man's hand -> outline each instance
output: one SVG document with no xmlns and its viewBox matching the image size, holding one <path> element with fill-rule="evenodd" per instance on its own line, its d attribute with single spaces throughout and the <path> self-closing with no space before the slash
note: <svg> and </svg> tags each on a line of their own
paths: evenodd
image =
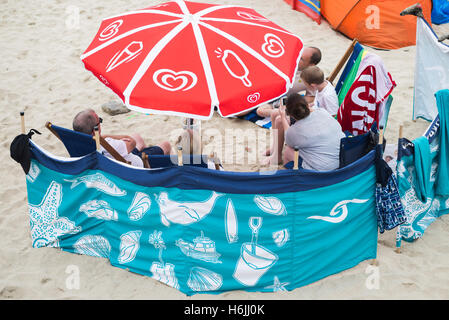
<svg viewBox="0 0 449 320">
<path fill-rule="evenodd" d="M 127 147 L 127 150 L 129 154 L 136 146 L 136 141 L 131 137 L 125 137 L 121 139 L 120 140 L 124 141 Z"/>
</svg>

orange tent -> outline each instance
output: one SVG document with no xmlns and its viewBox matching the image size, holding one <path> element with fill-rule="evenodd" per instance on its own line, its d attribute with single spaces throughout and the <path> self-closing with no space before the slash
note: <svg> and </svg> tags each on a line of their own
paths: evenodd
<svg viewBox="0 0 449 320">
<path fill-rule="evenodd" d="M 400 16 L 400 12 L 419 1 L 416 0 L 321 0 L 321 14 L 332 26 L 336 30 L 338 30 L 352 39 L 357 38 L 359 42 L 365 45 L 377 48 L 386 49 L 395 49 L 408 46 L 415 45 L 416 41 L 416 25 L 417 17 L 408 15 L 406 16 Z M 425 19 L 430 23 L 431 19 L 432 0 L 419 0 L 422 6 Z"/>
<path fill-rule="evenodd" d="M 431 21 L 432 0 L 320 0 L 321 14 L 330 24 L 335 30 L 339 31 L 352 39 L 357 38 L 361 44 L 382 49 L 395 49 L 408 46 L 415 45 L 416 41 L 416 25 L 417 17 L 408 15 L 404 16 L 400 16 L 400 12 L 409 7 L 419 2 L 422 6 L 425 19 L 430 23 Z M 293 5 L 295 1 L 300 2 L 302 0 L 284 0 Z"/>
</svg>

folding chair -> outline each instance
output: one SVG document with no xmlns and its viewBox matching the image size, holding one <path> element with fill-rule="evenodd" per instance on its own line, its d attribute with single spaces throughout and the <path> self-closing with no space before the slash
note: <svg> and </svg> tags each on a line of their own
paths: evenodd
<svg viewBox="0 0 449 320">
<path fill-rule="evenodd" d="M 86 155 L 97 150 L 95 138 L 93 136 L 54 125 L 50 122 L 47 122 L 45 126 L 63 143 L 71 157 L 78 157 Z M 205 155 L 181 155 L 182 161 L 179 161 L 179 155 L 147 155 L 144 151 L 142 154 L 142 159 L 145 168 L 156 168 L 169 167 L 179 165 L 190 165 L 208 168 L 208 157 Z M 100 145 L 112 155 L 118 161 L 129 164 L 104 138 L 100 137 Z"/>
<path fill-rule="evenodd" d="M 328 81 L 332 83 L 349 58 L 350 62 L 355 60 L 363 47 L 359 44 L 357 39 L 353 39 L 353 41 L 346 51 L 342 58 L 341 58 L 339 62 L 332 72 L 327 78 Z M 343 76 L 343 82 L 352 65 L 352 63 L 348 63 L 345 68 L 340 79 L 341 81 Z M 336 86 L 337 93 L 338 91 L 337 87 L 342 84 L 339 81 Z M 348 67 L 349 64 L 349 69 Z"/>
<path fill-rule="evenodd" d="M 75 131 L 61 127 L 55 125 L 48 121 L 45 126 L 63 143 L 71 157 L 80 157 L 95 151 L 97 148 L 95 139 L 93 136 L 80 132 Z M 106 150 L 117 160 L 124 163 L 130 163 L 124 159 L 104 138 L 100 137 L 100 145 Z"/>
<path fill-rule="evenodd" d="M 362 135 L 355 136 L 349 135 L 341 139 L 340 144 L 339 163 L 340 162 L 339 168 L 344 167 L 354 162 L 359 159 L 365 155 L 370 151 L 375 148 L 379 141 L 380 132 L 377 129 L 377 124 L 378 123 L 374 122 L 370 130 L 366 133 Z M 386 143 L 382 139 L 382 144 Z"/>
</svg>

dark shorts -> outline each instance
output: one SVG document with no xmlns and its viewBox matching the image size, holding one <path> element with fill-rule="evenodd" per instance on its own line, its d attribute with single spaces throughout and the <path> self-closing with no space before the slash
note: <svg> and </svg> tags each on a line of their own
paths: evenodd
<svg viewBox="0 0 449 320">
<path fill-rule="evenodd" d="M 140 157 L 144 151 L 147 155 L 164 155 L 163 149 L 158 146 L 151 146 L 145 148 L 140 151 L 136 148 L 135 148 L 130 152 L 132 153 Z"/>
</svg>

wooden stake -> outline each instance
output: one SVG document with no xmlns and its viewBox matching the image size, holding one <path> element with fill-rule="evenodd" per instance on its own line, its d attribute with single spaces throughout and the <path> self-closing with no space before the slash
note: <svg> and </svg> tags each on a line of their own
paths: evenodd
<svg viewBox="0 0 449 320">
<path fill-rule="evenodd" d="M 295 146 L 294 159 L 294 164 L 293 168 L 294 170 L 298 170 L 298 163 L 299 151 L 299 147 L 297 146 Z"/>
<path fill-rule="evenodd" d="M 98 126 L 96 126 L 94 127 L 95 135 L 96 146 L 97 152 L 100 148 L 100 141 L 99 130 Z"/>
<path fill-rule="evenodd" d="M 24 111 L 20 112 L 21 122 L 21 129 L 23 134 L 25 134 L 25 125 L 24 112 L 22 112 Z"/>
<path fill-rule="evenodd" d="M 178 166 L 183 166 L 183 162 L 182 147 L 180 146 L 178 146 Z"/>
<path fill-rule="evenodd" d="M 215 168 L 216 170 L 220 170 L 219 161 L 218 157 L 217 157 L 215 152 L 212 152 L 209 157 L 214 162 Z"/>
<path fill-rule="evenodd" d="M 399 137 L 400 139 L 403 138 L 403 125 L 402 123 L 399 127 Z"/>
</svg>

